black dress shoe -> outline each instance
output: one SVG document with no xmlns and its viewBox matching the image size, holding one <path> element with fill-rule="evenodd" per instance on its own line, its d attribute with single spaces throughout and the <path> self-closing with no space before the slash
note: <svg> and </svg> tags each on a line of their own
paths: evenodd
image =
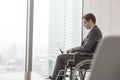
<svg viewBox="0 0 120 80">
<path fill-rule="evenodd" d="M 52 76 L 47 77 L 49 78 L 45 78 L 48 79 L 52 80 L 53 79 Z"/>
<path fill-rule="evenodd" d="M 50 79 L 53 79 L 52 76 L 49 76 Z"/>
</svg>

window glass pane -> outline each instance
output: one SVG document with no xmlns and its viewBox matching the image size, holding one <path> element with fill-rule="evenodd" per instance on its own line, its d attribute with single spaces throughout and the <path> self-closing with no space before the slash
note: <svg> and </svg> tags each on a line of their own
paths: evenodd
<svg viewBox="0 0 120 80">
<path fill-rule="evenodd" d="M 24 72 L 25 64 L 24 66 L 25 60 L 25 50 L 26 34 L 26 14 L 27 0 L 0 0 L 0 11 L 1 9 L 0 14 L 0 80 L 24 80 Z"/>
<path fill-rule="evenodd" d="M 48 64 L 47 66 L 48 62 L 47 64 L 48 58 L 47 59 L 48 51 L 48 34 L 49 18 L 49 0 L 34 0 L 34 23 L 33 27 L 34 25 L 33 30 L 33 55 L 32 66 L 33 64 L 32 69 L 33 69 L 32 72 L 32 80 L 36 79 L 37 80 L 44 80 L 45 76 L 48 72 Z"/>
<path fill-rule="evenodd" d="M 34 21 L 33 38 L 33 61 L 32 65 L 33 69 L 32 72 L 32 80 L 36 79 L 41 80 L 45 80 L 45 78 L 52 74 L 55 63 L 56 57 L 60 54 L 61 54 L 58 47 L 60 47 L 65 50 L 75 46 L 80 45 L 82 24 L 81 20 L 82 10 L 81 4 L 82 1 L 78 0 L 77 1 L 75 0 L 34 0 Z M 76 7 L 75 5 L 77 4 L 77 6 Z M 79 1 L 80 3 L 78 3 Z M 77 16 L 77 20 L 76 18 Z M 77 21 L 77 25 L 76 23 Z M 77 37 L 76 35 L 77 33 Z"/>
</svg>

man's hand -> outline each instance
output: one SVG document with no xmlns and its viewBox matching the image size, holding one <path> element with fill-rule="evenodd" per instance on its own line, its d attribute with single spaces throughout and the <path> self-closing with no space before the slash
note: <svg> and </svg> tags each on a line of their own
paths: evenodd
<svg viewBox="0 0 120 80">
<path fill-rule="evenodd" d="M 65 52 L 68 54 L 72 52 L 72 49 L 69 49 Z"/>
</svg>

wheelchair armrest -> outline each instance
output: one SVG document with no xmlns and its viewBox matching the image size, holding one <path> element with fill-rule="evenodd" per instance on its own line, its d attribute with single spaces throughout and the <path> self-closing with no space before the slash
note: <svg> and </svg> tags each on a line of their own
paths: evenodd
<svg viewBox="0 0 120 80">
<path fill-rule="evenodd" d="M 78 53 L 79 52 L 75 52 L 73 58 L 75 64 L 76 61 L 76 57 Z"/>
<path fill-rule="evenodd" d="M 76 54 L 78 54 L 78 52 L 74 52 L 76 53 L 73 53 L 73 59 L 69 59 L 67 62 L 66 68 L 67 67 L 74 67 L 75 66 L 76 58 Z"/>
<path fill-rule="evenodd" d="M 76 58 L 78 55 L 76 54 L 80 54 L 80 55 L 92 57 L 93 55 L 93 53 L 81 52 L 77 52 L 73 53 L 73 59 L 69 59 L 67 62 L 66 68 L 67 67 L 74 67 L 77 60 Z"/>
<path fill-rule="evenodd" d="M 71 59 L 67 61 L 67 63 L 66 67 L 70 67 L 74 66 L 74 59 Z"/>
<path fill-rule="evenodd" d="M 75 63 L 77 61 L 77 57 L 79 53 L 81 56 L 86 56 L 91 57 L 95 54 L 91 52 L 75 52 L 74 55 L 74 59 L 73 57 Z"/>
</svg>

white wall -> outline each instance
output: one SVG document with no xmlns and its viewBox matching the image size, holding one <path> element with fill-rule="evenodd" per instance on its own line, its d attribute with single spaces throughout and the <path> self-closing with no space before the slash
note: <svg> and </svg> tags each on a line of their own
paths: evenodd
<svg viewBox="0 0 120 80">
<path fill-rule="evenodd" d="M 84 0 L 84 14 L 89 13 L 91 13 L 95 14 L 95 15 L 97 19 L 97 24 L 100 28 L 102 31 L 104 36 L 115 35 L 120 35 L 120 8 L 119 10 L 120 6 L 120 0 Z"/>
</svg>

